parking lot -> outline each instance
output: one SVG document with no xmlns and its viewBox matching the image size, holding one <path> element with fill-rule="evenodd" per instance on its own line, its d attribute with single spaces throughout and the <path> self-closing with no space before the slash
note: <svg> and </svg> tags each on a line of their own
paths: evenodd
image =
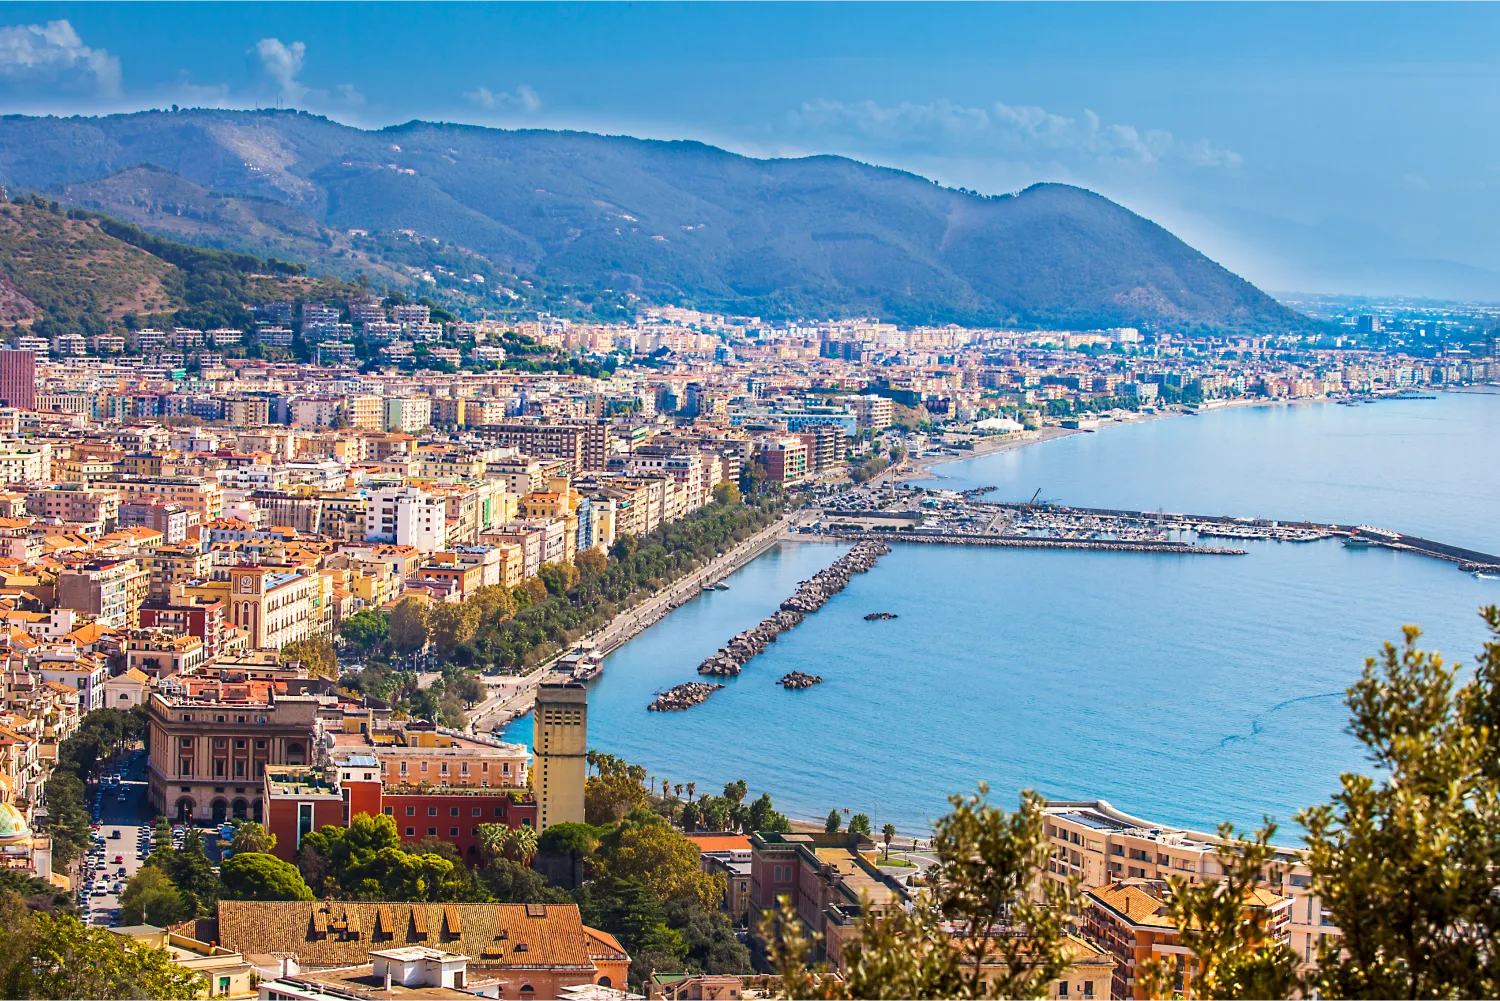
<svg viewBox="0 0 1500 1001">
<path fill-rule="evenodd" d="M 127 759 L 117 782 L 111 773 L 102 774 L 99 784 L 89 786 L 89 804 L 94 825 L 94 836 L 82 869 L 83 879 L 77 900 L 80 910 L 86 912 L 90 924 L 105 925 L 117 923 L 120 893 L 126 880 L 138 870 L 151 850 L 151 825 L 154 818 L 147 804 L 144 750 Z"/>
</svg>

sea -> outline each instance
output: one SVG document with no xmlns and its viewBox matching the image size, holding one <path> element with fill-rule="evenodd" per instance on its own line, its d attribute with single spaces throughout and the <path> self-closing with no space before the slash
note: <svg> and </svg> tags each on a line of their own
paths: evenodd
<svg viewBox="0 0 1500 1001">
<path fill-rule="evenodd" d="M 820 819 L 833 807 L 921 835 L 956 796 L 988 784 L 992 800 L 1010 808 L 1023 788 L 1057 799 L 1100 800 L 1155 822 L 1211 831 L 1224 820 L 1248 829 L 1271 817 L 1294 841 L 1296 812 L 1336 793 L 1341 772 L 1373 769 L 1349 729 L 1344 692 L 1385 640 L 1399 641 L 1404 622 L 1421 625 L 1428 645 L 1469 664 L 1485 638 L 1477 608 L 1500 601 L 1500 579 L 1477 577 L 1437 559 L 1379 549 L 1352 550 L 1335 540 L 1310 543 L 1250 542 L 1241 557 L 900 545 L 701 705 L 680 714 L 647 712 L 654 691 L 697 678 L 695 666 L 735 633 L 757 622 L 847 547 L 821 542 L 785 542 L 728 579 L 729 591 L 702 594 L 608 657 L 589 695 L 590 745 L 647 767 L 652 779 L 712 792 L 741 777 L 793 818 Z M 936 467 L 926 487 L 996 487 L 990 498 L 1022 501 L 1033 496 L 1073 505 L 1373 524 L 1500 555 L 1500 396 L 1475 392 L 1361 405 L 1313 404 L 1240 407 L 1114 426 Z M 821 675 L 825 682 L 805 691 L 784 691 L 775 680 L 793 669 Z M 530 743 L 530 718 L 512 723 L 507 738 Z M 895 612 L 893 621 L 864 621 L 868 612 Z"/>
</svg>

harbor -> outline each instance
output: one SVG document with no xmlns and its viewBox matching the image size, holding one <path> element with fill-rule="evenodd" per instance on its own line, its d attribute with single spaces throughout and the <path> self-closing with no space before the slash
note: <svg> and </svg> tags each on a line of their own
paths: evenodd
<svg viewBox="0 0 1500 1001">
<path fill-rule="evenodd" d="M 821 511 L 820 520 L 809 529 L 827 537 L 848 540 L 881 539 L 892 542 L 1224 556 L 1246 555 L 1246 550 L 1207 541 L 1303 543 L 1339 538 L 1352 547 L 1381 547 L 1424 555 L 1452 563 L 1465 572 L 1492 574 L 1500 571 L 1500 556 L 1372 526 L 1154 511 L 1075 507 L 1038 499 L 1040 490 L 1026 503 L 983 500 L 992 487 L 950 492 L 905 484 L 847 493 Z"/>
</svg>

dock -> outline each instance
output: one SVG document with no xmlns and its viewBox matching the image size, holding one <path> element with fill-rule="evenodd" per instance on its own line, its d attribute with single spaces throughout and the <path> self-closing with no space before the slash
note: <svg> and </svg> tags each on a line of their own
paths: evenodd
<svg viewBox="0 0 1500 1001">
<path fill-rule="evenodd" d="M 1244 555 L 1235 543 L 1266 541 L 1297 544 L 1340 538 L 1365 545 L 1415 553 L 1450 562 L 1466 572 L 1500 573 L 1500 556 L 1372 526 L 1157 511 L 1074 507 L 1046 501 L 1019 503 L 981 500 L 983 491 L 952 492 L 920 489 L 907 492 L 888 492 L 873 505 L 857 506 L 847 494 L 822 510 L 821 536 L 843 539 L 881 539 L 891 542 L 1002 547 L 1169 553 L 1188 555 Z"/>
</svg>

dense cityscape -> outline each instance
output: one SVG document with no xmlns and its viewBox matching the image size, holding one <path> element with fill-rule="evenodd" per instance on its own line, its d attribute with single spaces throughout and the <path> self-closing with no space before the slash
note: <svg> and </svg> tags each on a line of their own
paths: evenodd
<svg viewBox="0 0 1500 1001">
<path fill-rule="evenodd" d="M 1316 343 L 1162 333 L 905 328 L 871 319 L 777 325 L 674 308 L 645 308 L 636 324 L 597 325 L 552 318 L 462 319 L 429 304 L 368 296 L 346 300 L 246 302 L 255 322 L 244 329 L 130 326 L 89 338 L 16 332 L 0 355 L 6 555 L 5 856 L 12 876 L 145 946 L 166 948 L 175 969 L 204 975 L 214 996 L 356 997 L 363 978 L 516 997 L 604 998 L 600 986 L 672 998 L 773 990 L 742 944 L 785 887 L 802 887 L 793 903 L 820 936 L 831 977 L 847 972 L 843 950 L 865 900 L 885 908 L 917 892 L 907 874 L 934 864 L 929 831 L 871 831 L 868 817 L 795 825 L 742 788 L 701 796 L 587 751 L 587 685 L 606 653 L 655 620 L 638 609 L 666 596 L 668 609 L 824 511 L 874 530 L 903 468 L 1110 422 L 1254 401 L 1367 400 L 1482 383 L 1500 375 L 1494 340 L 1478 325 L 1452 328 L 1438 350 L 1413 354 L 1380 342 L 1385 324 L 1362 313 Z M 1223 844 L 1088 802 L 1044 805 L 1049 879 L 1075 882 L 1092 906 L 1046 986 L 1048 997 L 1137 997 L 1138 950 L 1171 928 L 1146 880 L 1223 871 Z M 596 899 L 581 911 L 545 907 L 582 890 L 579 856 L 605 852 L 612 838 L 673 839 L 707 928 L 686 954 L 652 944 Z M 1304 966 L 1334 934 L 1297 852 L 1273 856 L 1264 913 Z M 537 755 L 494 734 L 535 706 Z M 509 935 L 536 943 L 525 960 L 486 944 Z M 600 853 L 591 866 L 616 875 L 630 864 Z M 631 809 L 651 811 L 663 830 L 642 829 Z M 327 843 L 359 834 L 361 849 Z"/>
<path fill-rule="evenodd" d="M 0 998 L 591 1001 L 1342 999 L 1500 997 L 1500 261 L 1493 239 L 1494 167 L 1478 129 L 1500 12 L 1484 5 L 1367 5 L 711 4 L 157 4 L 8 5 L 0 47 Z"/>
</svg>

